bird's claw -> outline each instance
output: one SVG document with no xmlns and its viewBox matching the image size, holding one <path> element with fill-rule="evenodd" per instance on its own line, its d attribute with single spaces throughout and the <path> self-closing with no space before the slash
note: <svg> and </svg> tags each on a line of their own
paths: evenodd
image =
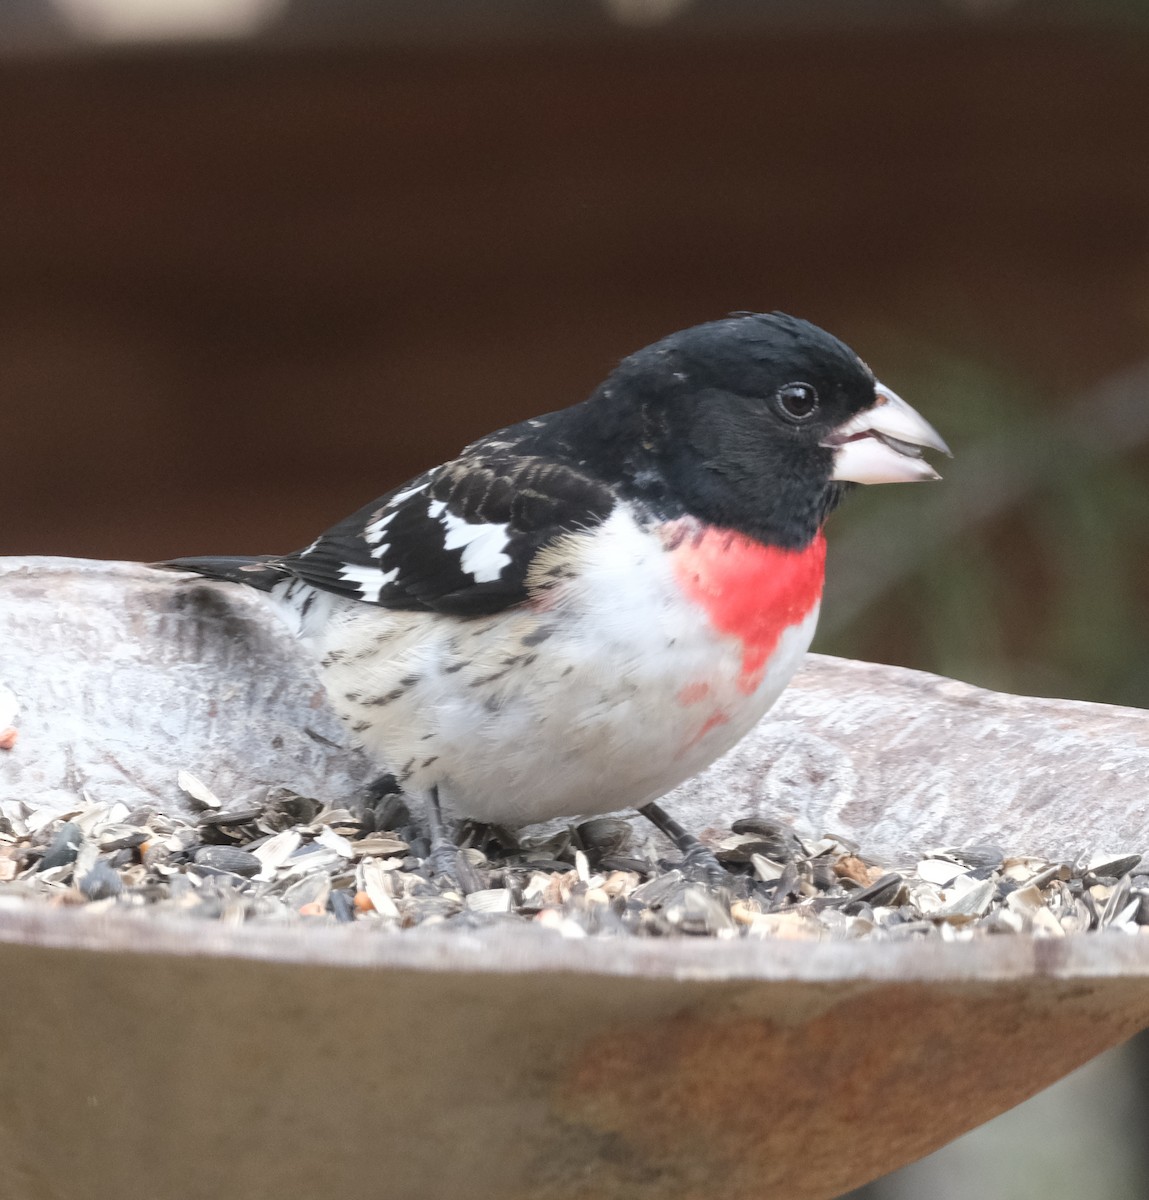
<svg viewBox="0 0 1149 1200">
<path fill-rule="evenodd" d="M 685 877 L 693 882 L 702 883 L 712 888 L 726 887 L 730 881 L 730 876 L 711 851 L 699 842 L 692 846 L 685 852 L 680 867 Z"/>
<path fill-rule="evenodd" d="M 424 861 L 425 866 L 433 878 L 445 876 L 457 885 L 461 883 L 460 876 L 460 862 L 462 858 L 462 853 L 456 845 L 447 841 L 438 841 L 433 845 L 429 855 Z"/>
</svg>

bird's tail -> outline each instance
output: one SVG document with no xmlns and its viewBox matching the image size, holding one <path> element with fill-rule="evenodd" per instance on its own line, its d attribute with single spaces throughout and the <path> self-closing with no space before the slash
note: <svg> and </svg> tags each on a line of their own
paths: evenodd
<svg viewBox="0 0 1149 1200">
<path fill-rule="evenodd" d="M 285 577 L 283 571 L 273 564 L 278 563 L 274 556 L 212 556 L 183 558 L 151 564 L 155 568 L 193 573 L 210 579 L 243 584 L 262 591 L 269 591 Z"/>
</svg>

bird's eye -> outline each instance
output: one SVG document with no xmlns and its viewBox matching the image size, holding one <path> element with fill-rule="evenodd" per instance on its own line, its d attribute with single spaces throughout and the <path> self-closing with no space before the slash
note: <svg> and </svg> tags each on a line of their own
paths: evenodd
<svg viewBox="0 0 1149 1200">
<path fill-rule="evenodd" d="M 810 385 L 805 383 L 790 383 L 780 388 L 776 394 L 777 407 L 783 416 L 792 421 L 804 421 L 812 417 L 818 407 L 818 398 L 816 390 Z"/>
</svg>

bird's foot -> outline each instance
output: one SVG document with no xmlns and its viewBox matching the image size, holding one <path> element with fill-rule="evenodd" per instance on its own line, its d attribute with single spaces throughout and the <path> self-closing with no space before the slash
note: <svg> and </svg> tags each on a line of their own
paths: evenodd
<svg viewBox="0 0 1149 1200">
<path fill-rule="evenodd" d="M 483 889 L 488 885 L 470 862 L 464 851 L 451 841 L 441 840 L 434 844 L 429 855 L 424 861 L 424 865 L 432 879 L 446 879 L 450 885 L 464 896 Z"/>
<path fill-rule="evenodd" d="M 686 848 L 679 868 L 685 877 L 693 882 L 700 883 L 715 889 L 730 885 L 730 875 L 709 849 L 695 839 L 692 845 Z"/>
<path fill-rule="evenodd" d="M 651 802 L 636 810 L 646 817 L 668 838 L 683 855 L 680 869 L 690 881 L 703 883 L 713 888 L 719 888 L 729 885 L 730 877 L 713 853 L 655 802 Z"/>
<path fill-rule="evenodd" d="M 438 840 L 432 846 L 430 853 L 424 861 L 424 865 L 432 877 L 446 876 L 455 883 L 459 883 L 459 864 L 462 859 L 462 853 L 458 846 L 449 840 Z"/>
</svg>

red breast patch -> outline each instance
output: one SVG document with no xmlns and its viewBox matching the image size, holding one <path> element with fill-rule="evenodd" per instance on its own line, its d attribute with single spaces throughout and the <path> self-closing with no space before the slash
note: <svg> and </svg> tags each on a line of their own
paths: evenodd
<svg viewBox="0 0 1149 1200">
<path fill-rule="evenodd" d="M 671 537 L 667 542 L 677 579 L 685 594 L 704 610 L 714 630 L 740 639 L 744 651 L 738 686 L 745 695 L 754 691 L 761 681 L 768 661 L 784 631 L 805 619 L 822 596 L 826 541 L 820 532 L 806 550 L 791 551 L 770 547 L 731 531 L 702 526 L 684 538 Z"/>
</svg>

